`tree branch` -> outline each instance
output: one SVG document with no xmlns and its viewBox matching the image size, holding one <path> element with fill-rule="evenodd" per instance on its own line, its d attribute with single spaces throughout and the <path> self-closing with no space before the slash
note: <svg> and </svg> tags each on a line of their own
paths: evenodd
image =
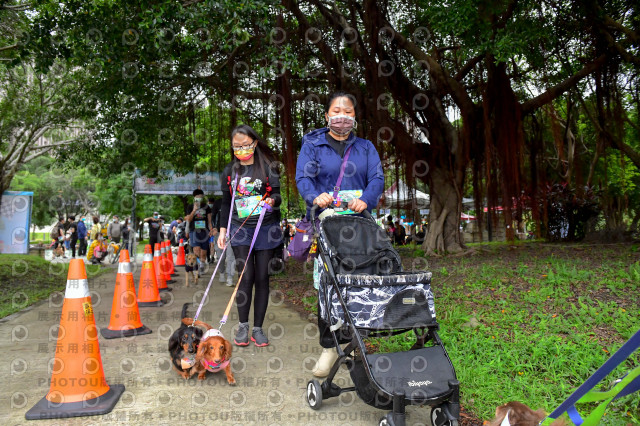
<svg viewBox="0 0 640 426">
<path fill-rule="evenodd" d="M 480 62 L 481 62 L 484 57 L 484 53 L 471 59 L 458 71 L 454 77 L 455 80 L 460 81 Z"/>
<path fill-rule="evenodd" d="M 591 62 L 587 63 L 584 67 L 568 78 L 554 86 L 550 88 L 545 92 L 523 103 L 522 108 L 523 114 L 527 114 L 554 100 L 572 87 L 585 77 L 595 71 L 603 65 L 608 58 L 606 54 L 603 54 Z"/>
<path fill-rule="evenodd" d="M 0 52 L 7 50 L 10 50 L 15 48 L 19 46 L 18 45 L 17 43 L 12 45 L 0 47 Z"/>
</svg>

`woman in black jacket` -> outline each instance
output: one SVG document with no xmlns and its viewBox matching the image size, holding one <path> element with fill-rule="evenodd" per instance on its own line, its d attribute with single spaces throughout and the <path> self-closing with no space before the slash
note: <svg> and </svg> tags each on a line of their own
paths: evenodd
<svg viewBox="0 0 640 426">
<path fill-rule="evenodd" d="M 225 238 L 230 212 L 231 216 L 229 236 L 236 261 L 239 276 L 246 260 L 247 264 L 242 280 L 239 285 L 236 300 L 240 323 L 234 341 L 237 346 L 245 346 L 249 344 L 249 328 L 248 317 L 254 289 L 254 321 L 251 337 L 256 346 L 267 346 L 269 342 L 262 329 L 269 296 L 269 269 L 275 250 L 282 242 L 282 232 L 279 225 L 280 217 L 279 205 L 281 201 L 279 175 L 276 169 L 272 151 L 249 125 L 240 125 L 233 130 L 231 135 L 234 158 L 225 168 L 222 174 L 222 189 L 223 195 L 220 216 L 220 233 L 218 239 L 218 246 L 223 249 L 227 242 Z M 247 258 L 258 221 L 260 206 L 250 213 L 262 197 L 274 209 L 266 211 L 249 259 Z M 232 192 L 236 191 L 233 206 L 231 206 Z"/>
</svg>

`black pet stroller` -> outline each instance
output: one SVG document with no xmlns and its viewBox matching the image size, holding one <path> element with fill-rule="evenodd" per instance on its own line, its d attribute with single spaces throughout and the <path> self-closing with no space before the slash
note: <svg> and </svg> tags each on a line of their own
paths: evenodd
<svg viewBox="0 0 640 426">
<path fill-rule="evenodd" d="M 318 314 L 322 340 L 327 343 L 334 342 L 338 352 L 338 357 L 325 381 L 312 380 L 307 383 L 307 401 L 312 409 L 319 410 L 324 400 L 354 390 L 365 403 L 377 408 L 392 411 L 380 419 L 379 425 L 405 425 L 405 405 L 428 405 L 432 407 L 430 419 L 434 426 L 457 426 L 459 415 L 459 384 L 452 364 L 437 332 L 439 326 L 436 321 L 433 297 L 430 286 L 431 272 L 404 272 L 400 258 L 383 229 L 378 226 L 367 211 L 362 216 L 328 214 L 316 228 L 315 205 L 311 214 L 321 266 L 318 299 Z M 367 354 L 363 337 L 385 337 L 414 331 L 417 340 L 411 349 L 405 352 Z M 355 387 L 341 388 L 332 382 L 341 364 L 346 364 Z"/>
</svg>

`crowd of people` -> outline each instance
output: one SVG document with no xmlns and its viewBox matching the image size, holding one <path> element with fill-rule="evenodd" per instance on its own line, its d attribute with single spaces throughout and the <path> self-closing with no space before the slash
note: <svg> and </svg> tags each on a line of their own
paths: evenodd
<svg viewBox="0 0 640 426">
<path fill-rule="evenodd" d="M 410 224 L 402 223 L 398 220 L 393 221 L 393 215 L 388 215 L 384 221 L 383 219 L 383 225 L 389 238 L 392 240 L 395 245 L 405 245 L 414 243 L 419 245 L 423 243 L 427 230 L 427 225 L 425 220 L 420 224 L 412 223 Z"/>
<path fill-rule="evenodd" d="M 128 247 L 130 229 L 128 217 L 122 224 L 115 214 L 108 223 L 101 223 L 99 216 L 81 215 L 76 222 L 75 215 L 71 215 L 66 218 L 60 216 L 57 223 L 51 228 L 50 235 L 52 241 L 51 246 L 54 250 L 58 248 L 62 249 L 62 256 L 73 258 L 86 256 L 91 263 L 101 263 L 106 256 L 109 244 L 119 245 L 122 241 L 123 247 Z M 67 255 L 71 250 L 71 256 Z"/>
</svg>

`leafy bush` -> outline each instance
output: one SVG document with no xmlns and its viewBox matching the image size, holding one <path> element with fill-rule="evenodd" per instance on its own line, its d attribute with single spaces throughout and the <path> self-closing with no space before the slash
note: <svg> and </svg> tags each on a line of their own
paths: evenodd
<svg viewBox="0 0 640 426">
<path fill-rule="evenodd" d="M 552 241 L 580 241 L 585 237 L 586 225 L 589 220 L 598 216 L 601 210 L 599 202 L 600 197 L 592 187 L 585 187 L 580 191 L 570 187 L 567 183 L 548 184 L 543 188 L 542 193 L 538 198 L 540 202 L 540 210 L 543 214 L 543 231 L 547 240 Z"/>
</svg>

